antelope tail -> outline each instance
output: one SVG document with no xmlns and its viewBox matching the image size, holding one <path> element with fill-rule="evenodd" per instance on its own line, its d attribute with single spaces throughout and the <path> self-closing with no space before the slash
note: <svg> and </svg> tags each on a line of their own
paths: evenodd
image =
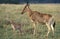
<svg viewBox="0 0 60 39">
<path fill-rule="evenodd" d="M 56 22 L 54 22 L 53 26 L 55 30 L 55 28 Z"/>
</svg>

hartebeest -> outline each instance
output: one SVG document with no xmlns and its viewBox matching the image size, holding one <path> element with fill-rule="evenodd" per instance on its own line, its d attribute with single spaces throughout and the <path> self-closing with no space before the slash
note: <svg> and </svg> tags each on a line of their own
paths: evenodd
<svg viewBox="0 0 60 39">
<path fill-rule="evenodd" d="M 21 29 L 22 25 L 20 22 L 19 24 L 15 22 L 12 20 L 8 20 L 11 25 L 11 26 L 13 30 L 13 31 L 18 30 L 19 30 L 19 33 L 22 33 L 22 27 Z"/>
<path fill-rule="evenodd" d="M 29 17 L 33 23 L 34 30 L 33 34 L 35 34 L 35 28 L 36 28 L 35 24 L 38 23 L 42 23 L 46 24 L 46 25 L 48 29 L 47 36 L 48 36 L 52 28 L 53 35 L 54 33 L 55 24 L 54 17 L 52 15 L 48 14 L 44 14 L 37 11 L 33 11 L 29 8 L 29 4 L 27 3 L 23 9 L 21 13 L 22 14 L 26 12 L 27 12 L 27 13 Z"/>
</svg>

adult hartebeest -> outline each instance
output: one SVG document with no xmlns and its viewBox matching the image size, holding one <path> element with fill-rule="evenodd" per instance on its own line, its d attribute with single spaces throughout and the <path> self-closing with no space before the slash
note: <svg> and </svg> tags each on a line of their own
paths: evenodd
<svg viewBox="0 0 60 39">
<path fill-rule="evenodd" d="M 23 9 L 21 13 L 22 14 L 26 12 L 27 12 L 27 13 L 29 17 L 33 23 L 34 30 L 33 34 L 35 34 L 35 28 L 36 28 L 35 24 L 38 23 L 42 23 L 46 24 L 46 25 L 48 29 L 47 36 L 48 36 L 52 28 L 53 35 L 54 33 L 55 24 L 54 17 L 52 15 L 48 14 L 44 14 L 37 11 L 33 11 L 29 8 L 29 4 L 27 3 Z"/>
</svg>

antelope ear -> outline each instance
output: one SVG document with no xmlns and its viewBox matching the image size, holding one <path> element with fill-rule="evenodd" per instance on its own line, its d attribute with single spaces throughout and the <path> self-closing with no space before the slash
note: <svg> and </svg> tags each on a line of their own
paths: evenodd
<svg viewBox="0 0 60 39">
<path fill-rule="evenodd" d="M 27 2 L 27 6 L 29 6 L 29 2 Z"/>
</svg>

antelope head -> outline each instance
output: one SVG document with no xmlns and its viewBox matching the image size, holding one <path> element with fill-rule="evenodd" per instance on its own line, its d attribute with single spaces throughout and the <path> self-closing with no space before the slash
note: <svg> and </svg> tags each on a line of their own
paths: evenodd
<svg viewBox="0 0 60 39">
<path fill-rule="evenodd" d="M 23 13 L 27 12 L 27 10 L 29 6 L 28 1 L 27 3 L 23 9 L 21 13 L 21 14 L 25 14 Z"/>
</svg>

